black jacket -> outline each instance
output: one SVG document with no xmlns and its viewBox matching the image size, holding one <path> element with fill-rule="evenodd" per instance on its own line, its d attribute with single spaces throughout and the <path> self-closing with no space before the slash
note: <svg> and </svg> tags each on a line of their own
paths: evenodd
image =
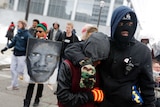
<svg viewBox="0 0 160 107">
<path fill-rule="evenodd" d="M 72 36 L 71 37 L 67 37 L 66 34 L 66 32 L 63 32 L 62 36 L 59 37 L 57 41 L 62 41 L 61 55 L 62 60 L 63 59 L 66 59 L 64 55 L 64 52 L 66 48 L 69 44 L 72 45 L 72 43 L 79 42 L 79 41 L 78 37 L 74 34 L 72 32 Z"/>
<path fill-rule="evenodd" d="M 88 102 L 89 104 L 94 102 L 94 100 L 93 96 L 91 92 L 91 90 L 84 90 L 79 88 L 79 84 L 78 84 L 80 80 L 80 67 L 78 68 L 76 72 L 70 68 L 73 68 L 69 66 L 71 66 L 71 64 L 69 65 L 68 63 L 64 62 L 61 65 L 61 67 L 59 71 L 58 79 L 57 92 L 57 96 L 59 107 L 85 107 L 84 104 L 85 106 Z M 75 66 L 74 68 L 76 68 Z M 90 107 L 89 105 L 88 107 Z"/>
<path fill-rule="evenodd" d="M 61 65 L 59 72 L 58 78 L 57 95 L 58 100 L 61 104 L 66 105 L 68 105 L 64 107 L 96 107 L 97 103 L 92 99 L 94 99 L 92 94 L 91 91 L 93 89 L 87 88 L 80 88 L 79 84 L 81 76 L 81 67 L 73 65 L 69 60 L 67 64 L 66 61 L 66 59 Z M 92 60 L 94 61 L 98 61 L 104 59 L 105 59 L 108 57 L 110 45 L 109 44 L 108 36 L 107 36 L 102 33 L 94 33 L 89 39 L 85 41 L 80 43 L 80 48 L 84 49 L 83 50 L 83 53 L 87 56 L 91 56 Z M 99 79 L 98 70 L 99 68 L 97 64 L 96 69 L 97 70 L 96 77 L 96 82 L 94 86 L 95 87 L 99 87 Z M 63 107 L 65 106 L 61 106 L 59 107 Z M 73 43 L 71 46 L 74 45 Z M 101 42 L 101 43 L 99 42 L 100 40 Z M 76 42 L 75 44 L 77 44 Z"/>
<path fill-rule="evenodd" d="M 53 38 L 57 41 L 59 38 L 60 37 L 62 36 L 62 31 L 59 29 L 58 29 L 56 34 L 54 38 L 53 35 L 54 30 L 55 29 L 51 28 L 48 34 L 48 39 L 52 40 Z"/>
<path fill-rule="evenodd" d="M 101 82 L 102 82 L 101 86 L 105 94 L 105 100 L 102 102 L 100 107 L 139 107 L 140 105 L 135 103 L 132 99 L 132 86 L 137 86 L 137 89 L 138 88 L 144 103 L 143 102 L 142 107 L 155 107 L 154 103 L 155 99 L 154 94 L 154 83 L 152 73 L 151 55 L 150 51 L 147 46 L 134 39 L 134 35 L 130 35 L 130 39 L 129 39 L 128 43 L 121 44 L 115 40 L 115 31 L 119 22 L 127 13 L 131 14 L 135 24 L 134 33 L 136 29 L 137 19 L 135 13 L 129 8 L 125 6 L 122 6 L 118 8 L 113 12 L 111 23 L 111 27 L 110 52 L 108 59 L 103 61 L 100 66 L 101 66 L 99 71 L 100 73 Z M 80 49 L 78 44 L 77 44 L 70 46 L 70 49 L 66 50 L 65 54 L 67 58 L 71 60 L 74 64 L 78 64 L 79 62 L 80 61 L 86 57 L 82 50 L 78 50 Z M 130 63 L 126 63 L 126 60 L 129 60 Z"/>
<path fill-rule="evenodd" d="M 145 45 L 135 40 L 130 45 L 130 46 L 123 51 L 119 50 L 117 50 L 117 47 L 111 41 L 111 48 L 109 58 L 103 62 L 102 61 L 101 67 L 100 74 L 103 90 L 106 90 L 105 93 L 106 98 L 104 102 L 100 105 L 103 107 L 107 106 L 112 107 L 139 107 L 137 106 L 139 105 L 132 101 L 132 86 L 136 86 L 140 89 L 142 100 L 143 98 L 144 104 L 143 102 L 143 107 L 154 107 L 154 83 L 152 75 L 151 56 L 150 51 Z M 131 62 L 134 66 L 133 67 L 132 66 L 130 71 L 125 68 L 128 66 L 125 62 L 125 59 L 129 58 L 128 59 L 130 58 Z"/>
<path fill-rule="evenodd" d="M 151 59 L 150 50 L 143 44 L 136 40 L 131 43 L 131 44 L 125 51 L 117 50 L 117 47 L 111 42 L 110 54 L 108 59 L 103 61 L 100 66 L 101 66 L 99 72 L 100 70 L 101 85 L 103 90 L 104 90 L 106 98 L 102 104 L 101 103 L 101 107 L 107 107 L 105 106 L 114 107 L 138 107 L 138 105 L 133 103 L 131 99 L 132 98 L 131 93 L 132 86 L 136 85 L 136 86 L 140 88 L 141 92 L 141 95 L 144 102 L 143 107 L 154 107 L 154 82 L 152 76 L 152 72 Z M 82 51 L 76 51 L 79 50 L 82 44 L 83 43 L 79 44 L 78 43 L 73 45 L 68 49 L 66 51 L 66 56 L 76 64 L 78 64 L 78 61 L 82 59 L 86 59 Z M 134 66 L 131 71 L 127 72 L 125 69 L 126 66 L 123 59 L 131 57 L 131 61 Z"/>
</svg>

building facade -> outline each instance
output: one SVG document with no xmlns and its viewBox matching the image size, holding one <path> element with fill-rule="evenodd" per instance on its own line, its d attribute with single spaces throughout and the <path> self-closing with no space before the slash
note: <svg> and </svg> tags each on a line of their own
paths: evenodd
<svg viewBox="0 0 160 107">
<path fill-rule="evenodd" d="M 77 33 L 78 36 L 81 37 L 81 28 L 86 24 L 92 24 L 96 26 L 97 25 L 100 32 L 102 32 L 110 36 L 110 23 L 113 10 L 117 7 L 121 5 L 126 5 L 133 8 L 134 10 L 134 6 L 132 0 L 102 0 L 105 2 L 104 7 L 100 8 L 100 1 L 103 1 L 101 0 L 30 0 L 30 7 L 29 12 L 30 14 L 28 20 L 28 25 L 31 25 L 32 20 L 35 18 L 39 19 L 40 21 L 44 21 L 48 23 L 49 27 L 50 28 L 55 21 L 58 21 L 61 26 L 60 29 L 65 30 L 65 23 L 69 21 L 73 22 L 74 24 L 74 28 L 76 29 Z M 10 21 L 16 21 L 20 19 L 24 19 L 25 14 L 26 12 L 27 4 L 29 0 L 3 0 L 3 2 L 0 2 L 0 5 L 5 4 L 5 6 L 3 6 L 4 10 L 0 12 L 3 17 L 1 19 L 5 19 L 6 13 L 9 19 L 3 22 L 6 23 L 10 23 Z M 137 33 L 136 31 L 135 37 L 139 36 L 139 31 L 142 29 L 140 25 L 141 24 L 138 24 Z M 11 16 L 15 15 L 18 17 L 13 17 Z"/>
<path fill-rule="evenodd" d="M 124 0 L 103 0 L 105 3 L 103 9 L 102 7 L 101 15 L 100 12 L 100 0 L 30 0 L 30 8 L 29 12 L 35 14 L 43 15 L 44 16 L 48 16 L 52 17 L 59 18 L 76 21 L 89 23 L 93 24 L 97 24 L 97 23 L 99 19 L 99 24 L 103 26 L 109 26 L 111 15 L 114 9 L 119 6 L 124 4 Z M 8 8 L 16 11 L 20 11 L 25 12 L 27 7 L 28 0 L 9 0 L 8 3 Z M 98 18 L 99 16 L 100 15 L 100 19 Z"/>
</svg>

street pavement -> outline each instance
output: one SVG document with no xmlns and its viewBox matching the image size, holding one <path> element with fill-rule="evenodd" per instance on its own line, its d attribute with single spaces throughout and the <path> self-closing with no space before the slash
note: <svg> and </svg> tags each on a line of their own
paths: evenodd
<svg viewBox="0 0 160 107">
<path fill-rule="evenodd" d="M 3 53 L 2 55 L 0 52 L 0 107 L 23 107 L 23 101 L 25 97 L 26 92 L 28 84 L 24 81 L 23 80 L 19 80 L 19 90 L 15 90 L 9 91 L 11 90 L 6 90 L 6 87 L 10 85 L 11 83 L 11 75 L 9 66 L 10 64 L 12 52 L 12 49 L 10 49 Z M 53 85 L 53 90 L 52 90 L 46 85 L 45 85 L 42 98 L 41 99 L 39 107 L 57 107 L 57 100 L 55 95 L 53 94 L 56 88 L 56 84 Z M 37 86 L 36 84 L 34 91 L 34 92 L 31 103 L 30 107 L 32 107 L 32 105 L 34 101 L 35 96 L 37 88 Z M 5 48 L 5 44 L 0 43 L 0 51 L 4 46 Z"/>
</svg>

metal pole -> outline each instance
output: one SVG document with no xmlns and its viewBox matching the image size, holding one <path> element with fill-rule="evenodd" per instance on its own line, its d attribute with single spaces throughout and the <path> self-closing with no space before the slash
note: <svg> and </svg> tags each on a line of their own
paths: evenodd
<svg viewBox="0 0 160 107">
<path fill-rule="evenodd" d="M 30 4 L 30 0 L 28 0 L 26 11 L 25 20 L 28 21 L 29 10 Z"/>
<path fill-rule="evenodd" d="M 99 27 L 100 18 L 101 14 L 102 7 L 100 7 L 100 10 L 98 19 L 97 28 Z"/>
</svg>

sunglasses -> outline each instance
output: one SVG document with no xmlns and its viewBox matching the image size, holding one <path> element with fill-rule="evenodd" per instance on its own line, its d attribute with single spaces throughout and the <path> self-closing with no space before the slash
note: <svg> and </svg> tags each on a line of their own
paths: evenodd
<svg viewBox="0 0 160 107">
<path fill-rule="evenodd" d="M 42 33 L 44 31 L 38 31 L 37 29 L 36 34 L 37 32 Z"/>
</svg>

